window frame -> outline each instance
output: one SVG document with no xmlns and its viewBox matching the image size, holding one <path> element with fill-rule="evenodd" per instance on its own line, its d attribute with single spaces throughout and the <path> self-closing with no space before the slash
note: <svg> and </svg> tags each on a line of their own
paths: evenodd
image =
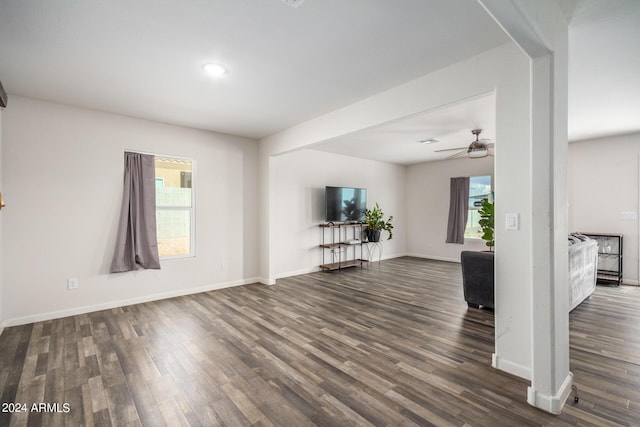
<svg viewBox="0 0 640 427">
<path fill-rule="evenodd" d="M 196 163 L 195 159 L 170 155 L 154 154 L 155 159 L 169 159 L 181 161 L 187 161 L 191 163 L 191 207 L 173 206 L 159 206 L 156 199 L 156 216 L 159 210 L 170 211 L 180 211 L 189 210 L 190 212 L 189 219 L 190 217 L 190 246 L 188 254 L 174 255 L 159 255 L 160 261 L 192 258 L 196 258 L 196 225 L 195 221 L 196 201 Z"/>
<path fill-rule="evenodd" d="M 480 209 L 479 207 L 475 208 L 468 207 L 468 215 L 467 224 L 465 224 L 465 228 L 464 239 L 466 240 L 468 239 L 474 241 L 482 240 L 482 237 L 467 236 L 467 231 L 469 222 L 471 219 L 471 211 L 477 211 Z M 469 186 L 471 186 L 472 179 L 475 178 L 489 177 L 490 181 L 490 192 L 489 197 L 493 192 L 493 186 L 494 182 L 493 175 L 489 173 L 490 174 L 483 174 L 471 176 L 469 178 Z M 471 199 L 471 194 L 469 194 L 468 206 Z"/>
</svg>

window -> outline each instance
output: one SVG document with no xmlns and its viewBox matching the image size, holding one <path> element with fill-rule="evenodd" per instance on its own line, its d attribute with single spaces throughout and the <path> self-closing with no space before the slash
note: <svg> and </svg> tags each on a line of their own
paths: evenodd
<svg viewBox="0 0 640 427">
<path fill-rule="evenodd" d="M 465 238 L 476 238 L 480 239 L 482 235 L 481 229 L 479 225 L 480 216 L 478 212 L 481 206 L 483 199 L 487 198 L 491 198 L 491 176 L 477 176 L 475 177 L 470 177 L 469 186 L 469 195 L 468 218 L 464 235 Z"/>
<path fill-rule="evenodd" d="M 189 257 L 194 255 L 194 240 L 193 236 L 194 222 L 192 181 L 193 177 L 193 162 L 189 160 L 156 156 L 155 161 L 156 185 L 156 212 L 158 247 L 160 257 L 167 258 Z"/>
</svg>

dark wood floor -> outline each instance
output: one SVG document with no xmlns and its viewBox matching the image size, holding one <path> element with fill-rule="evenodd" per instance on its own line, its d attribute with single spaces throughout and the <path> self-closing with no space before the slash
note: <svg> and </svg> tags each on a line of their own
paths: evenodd
<svg viewBox="0 0 640 427">
<path fill-rule="evenodd" d="M 276 286 L 251 285 L 104 311 L 6 329 L 0 338 L 0 403 L 26 403 L 27 411 L 0 414 L 0 425 L 28 425 L 263 426 L 354 425 L 399 426 L 451 425 L 455 426 L 640 425 L 640 287 L 599 288 L 592 297 L 571 313 L 571 368 L 580 391 L 580 403 L 568 402 L 561 416 L 552 416 L 526 404 L 527 382 L 490 368 L 493 345 L 493 316 L 491 312 L 467 308 L 462 298 L 459 264 L 402 258 L 335 273 L 316 273 L 279 280 Z M 33 403 L 60 404 L 41 412 L 31 411 Z"/>
</svg>

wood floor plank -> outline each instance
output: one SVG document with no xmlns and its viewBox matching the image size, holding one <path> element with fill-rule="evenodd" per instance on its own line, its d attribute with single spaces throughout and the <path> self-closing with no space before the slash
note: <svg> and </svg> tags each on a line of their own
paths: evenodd
<svg viewBox="0 0 640 427">
<path fill-rule="evenodd" d="M 594 294 L 570 314 L 571 369 L 581 397 L 578 404 L 569 399 L 561 415 L 554 416 L 526 404 L 528 382 L 490 367 L 494 345 L 493 312 L 468 308 L 463 299 L 459 264 L 405 257 L 336 272 L 319 272 L 277 280 L 277 286 L 250 285 L 102 311 L 5 329 L 0 338 L 0 395 L 3 402 L 70 404 L 70 411 L 0 413 L 0 425 L 175 426 L 351 426 L 640 426 L 640 287 L 598 287 Z"/>
<path fill-rule="evenodd" d="M 129 390 L 129 387 L 124 383 L 119 383 L 111 387 L 105 388 L 105 392 L 107 399 L 109 413 L 114 424 L 117 425 L 123 425 L 139 421 L 139 416 Z M 77 412 L 77 410 L 72 412 Z"/>
<path fill-rule="evenodd" d="M 133 402 L 136 408 L 140 420 L 143 425 L 151 425 L 160 427 L 166 425 L 161 414 L 158 406 L 142 374 L 137 372 L 127 376 L 127 381 Z"/>
</svg>

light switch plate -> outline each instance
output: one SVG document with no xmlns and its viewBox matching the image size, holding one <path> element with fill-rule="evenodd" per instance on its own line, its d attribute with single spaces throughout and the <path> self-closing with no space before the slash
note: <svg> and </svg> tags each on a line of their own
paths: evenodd
<svg viewBox="0 0 640 427">
<path fill-rule="evenodd" d="M 67 283 L 67 289 L 70 290 L 78 289 L 79 282 L 78 278 L 74 277 L 72 278 L 68 278 Z"/>
<path fill-rule="evenodd" d="M 625 211 L 621 212 L 621 220 L 637 220 L 637 212 L 633 211 Z"/>
<path fill-rule="evenodd" d="M 519 230 L 519 214 L 517 213 L 506 213 L 505 216 L 505 229 L 507 230 L 511 230 L 515 231 Z"/>
</svg>

